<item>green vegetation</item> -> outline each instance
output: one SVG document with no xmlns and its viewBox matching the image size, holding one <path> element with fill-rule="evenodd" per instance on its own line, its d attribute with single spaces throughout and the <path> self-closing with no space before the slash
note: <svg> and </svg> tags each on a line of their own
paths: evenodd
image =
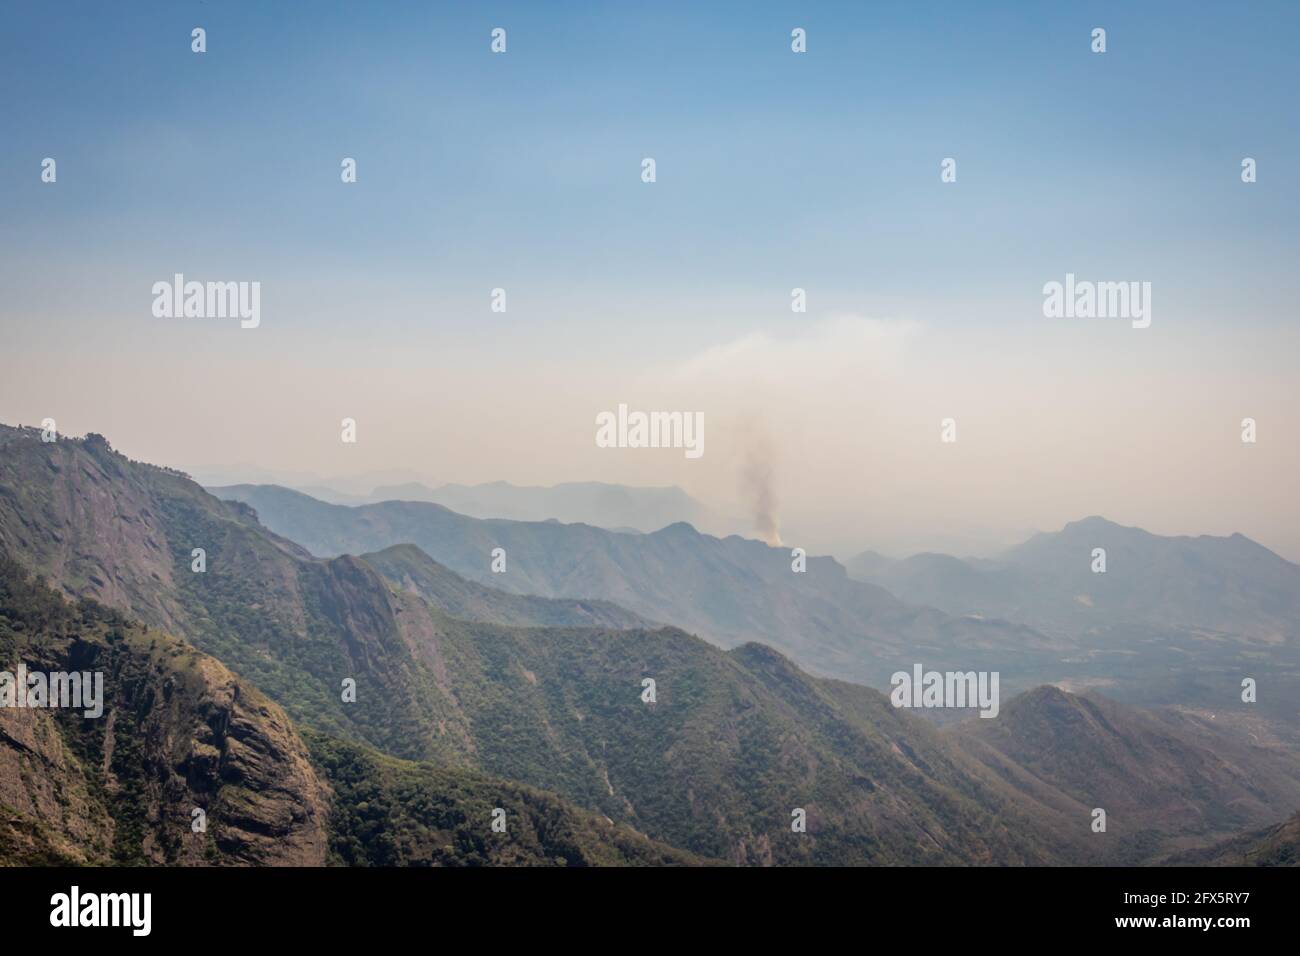
<svg viewBox="0 0 1300 956">
<path fill-rule="evenodd" d="M 413 592 L 453 618 L 519 627 L 595 627 L 621 629 L 651 626 L 651 622 L 608 601 L 543 598 L 529 595 L 515 595 L 468 580 L 436 562 L 414 545 L 398 545 L 379 552 L 363 555 L 363 560 L 396 587 Z"/>
<path fill-rule="evenodd" d="M 351 866 L 606 865 L 660 865 L 700 863 L 691 855 L 654 842 L 624 826 L 618 826 L 594 814 L 575 810 L 550 794 L 516 784 L 428 764 L 402 761 L 320 734 L 307 733 L 314 760 L 337 794 L 330 820 L 330 862 Z M 493 833 L 489 825 L 495 808 L 505 810 L 506 834 Z"/>
<path fill-rule="evenodd" d="M 71 608 L 7 570 L 0 653 L 18 648 L 51 662 L 91 661 L 112 676 L 114 722 L 74 722 L 57 714 L 58 739 L 35 749 L 62 774 L 50 792 L 26 784 L 0 804 L 45 822 L 20 849 L 1 831 L 12 853 L 79 855 L 111 862 L 326 862 L 362 865 L 730 861 L 745 864 L 1005 864 L 1147 860 L 1173 837 L 1134 826 L 1121 841 L 1088 840 L 1087 810 L 1148 773 L 1142 803 L 1182 807 L 1179 828 L 1269 821 L 1297 794 L 1296 764 L 1244 749 L 1217 763 L 1185 728 L 1158 727 L 1117 709 L 1102 714 L 1107 732 L 1085 737 L 1074 732 L 1088 708 L 1071 695 L 1037 695 L 968 731 L 940 731 L 866 687 L 810 677 L 770 647 L 748 643 L 728 652 L 675 628 L 575 626 L 621 614 L 605 604 L 508 596 L 460 578 L 410 547 L 371 556 L 391 581 L 360 557 L 319 560 L 263 528 L 247 506 L 217 501 L 178 473 L 128 462 L 100 440 L 43 445 L 0 430 L 0 549 L 70 593 L 111 602 L 157 631 L 86 602 Z M 24 750 L 0 747 L 0 758 L 18 762 L 0 781 L 36 779 Z M 493 806 L 507 809 L 511 841 L 496 841 L 485 824 Z M 207 839 L 190 839 L 187 813 L 195 805 L 210 811 Z M 255 683 L 309 731 L 310 752 L 287 717 L 247 682 Z M 189 570 L 194 546 L 208 554 L 205 573 Z M 355 704 L 339 696 L 344 677 L 358 682 Z M 791 832 L 791 813 L 806 811 L 807 833 Z M 655 540 L 665 545 L 694 532 L 669 528 Z M 49 821 L 95 820 L 79 834 Z M 1118 829 L 1139 818 L 1140 806 L 1112 818 Z M 1251 788 L 1221 770 L 1248 767 Z M 645 678 L 656 681 L 656 701 L 641 700 Z M 79 810 L 61 817 L 50 800 Z M 483 620 L 447 615 L 429 602 Z"/>
<path fill-rule="evenodd" d="M 536 789 L 453 768 L 405 761 L 316 732 L 310 733 L 312 770 L 304 764 L 291 801 L 265 806 L 261 791 L 283 788 L 285 781 L 253 777 L 231 755 L 224 733 L 239 733 L 250 750 L 291 757 L 297 738 L 276 739 L 274 726 L 262 727 L 260 740 L 234 728 L 272 706 L 250 689 L 235 692 L 252 706 L 248 712 L 221 710 L 214 714 L 212 675 L 203 672 L 218 665 L 162 632 L 141 627 L 119 613 L 90 601 L 67 602 L 0 554 L 0 663 L 22 660 L 32 668 L 103 670 L 107 701 L 103 719 L 83 719 L 78 711 L 52 709 L 23 717 L 49 723 L 49 736 L 35 735 L 42 749 L 14 745 L 5 724 L 17 711 L 0 711 L 0 779 L 21 778 L 24 787 L 10 793 L 0 786 L 0 865 L 147 865 L 187 863 L 310 862 L 343 865 L 682 865 L 702 861 Z M 313 859 L 277 859 L 274 827 L 329 791 L 329 812 L 322 811 L 316 842 L 328 842 L 328 855 Z M 209 828 L 205 835 L 190 831 L 190 809 L 206 808 Z M 507 835 L 492 833 L 489 823 L 494 807 L 506 810 Z M 248 835 L 268 831 L 269 846 Z"/>
<path fill-rule="evenodd" d="M 79 708 L 0 711 L 0 738 L 26 741 L 19 746 L 0 747 L 1 778 L 21 781 L 21 785 L 0 794 L 0 806 L 37 824 L 23 827 L 25 851 L 0 831 L 0 841 L 21 859 L 57 858 L 72 862 L 127 865 L 194 862 L 259 862 L 267 848 L 251 844 L 240 832 L 247 824 L 274 831 L 260 819 L 273 819 L 286 801 L 258 800 L 241 808 L 245 795 L 276 785 L 282 766 L 261 768 L 229 753 L 228 736 L 239 734 L 245 746 L 276 754 L 277 732 L 271 704 L 250 688 L 239 688 L 225 669 L 169 635 L 134 623 L 118 612 L 87 600 L 69 602 L 30 576 L 11 559 L 0 554 L 0 666 L 12 670 L 20 660 L 31 670 L 101 672 L 104 715 L 87 719 Z M 190 828 L 192 808 L 204 808 L 208 815 L 208 832 L 196 835 Z M 290 741 L 282 756 L 292 758 Z"/>
</svg>

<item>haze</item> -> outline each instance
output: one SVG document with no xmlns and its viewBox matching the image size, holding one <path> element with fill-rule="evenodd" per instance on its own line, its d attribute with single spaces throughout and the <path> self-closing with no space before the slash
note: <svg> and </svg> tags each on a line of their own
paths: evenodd
<svg viewBox="0 0 1300 956">
<path fill-rule="evenodd" d="M 257 11 L 143 5 L 66 14 L 17 3 L 0 62 L 0 79 L 12 95 L 0 168 L 7 208 L 0 237 L 0 422 L 33 424 L 52 416 L 66 435 L 98 430 L 129 456 L 230 480 L 253 472 L 334 476 L 403 471 L 436 482 L 677 484 L 724 514 L 751 515 L 757 466 L 783 540 L 819 552 L 988 551 L 1092 513 L 1163 534 L 1245 534 L 1300 561 L 1297 430 L 1297 185 L 1286 166 L 1299 143 L 1284 83 L 1288 30 L 1262 46 L 1247 19 L 1296 20 L 1294 5 L 1259 4 L 1224 18 L 1169 4 L 1040 10 L 1030 23 L 1013 5 L 821 9 L 794 22 L 785 6 L 584 10 L 580 30 L 566 13 L 526 4 L 370 16 L 354 6 L 322 7 L 309 35 Z M 1044 319 L 1041 287 L 1070 273 L 1097 280 L 1152 282 L 1153 324 L 1139 331 L 1122 320 Z M 261 327 L 216 319 L 154 319 L 149 287 L 179 271 L 195 279 L 261 281 Z M 672 449 L 597 449 L 594 416 L 617 407 L 704 412 L 707 453 L 695 461 Z M 1095 20 L 1109 29 L 1111 51 L 1091 56 L 1086 39 Z M 191 55 L 187 38 L 197 16 L 209 31 L 209 53 Z M 488 31 L 499 22 L 511 31 L 507 55 L 488 54 Z M 790 26 L 808 29 L 809 54 L 790 55 Z M 358 183 L 340 183 L 340 158 L 357 158 Z M 341 418 L 358 421 L 356 445 L 339 441 Z M 45 156 L 58 158 L 58 183 L 39 181 Z M 1258 183 L 1240 182 L 1244 156 L 1258 159 Z M 448 33 L 482 35 L 482 45 L 439 43 Z M 957 182 L 939 182 L 943 158 L 957 158 Z M 658 182 L 640 182 L 644 156 L 657 159 Z M 808 312 L 790 311 L 794 287 L 807 289 Z M 508 290 L 507 313 L 488 309 L 496 287 Z M 939 442 L 942 419 L 956 420 L 957 442 Z M 1245 417 L 1257 420 L 1258 442 L 1240 441 Z"/>
</svg>

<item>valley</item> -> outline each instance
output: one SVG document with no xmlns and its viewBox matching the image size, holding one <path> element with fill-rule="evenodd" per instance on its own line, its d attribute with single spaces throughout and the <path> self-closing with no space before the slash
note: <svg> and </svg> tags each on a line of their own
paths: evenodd
<svg viewBox="0 0 1300 956">
<path fill-rule="evenodd" d="M 647 535 L 615 535 L 585 526 L 478 521 L 431 504 L 400 508 L 412 541 L 396 542 L 384 506 L 319 511 L 317 502 L 289 492 L 297 527 L 263 525 L 262 511 L 285 496 L 275 490 L 235 503 L 212 496 L 178 472 L 125 459 L 98 435 L 43 444 L 31 432 L 0 428 L 0 550 L 5 554 L 7 653 L 59 665 L 106 640 L 125 668 L 152 667 L 157 685 L 106 682 L 109 720 L 124 705 L 168 731 L 139 737 L 135 774 L 155 802 L 141 824 L 128 822 L 123 805 L 95 795 L 120 774 L 95 723 L 18 728 L 1 738 L 0 804 L 32 823 L 0 838 L 0 851 L 22 859 L 275 862 L 289 858 L 348 865 L 577 864 L 982 865 L 1149 863 L 1286 820 L 1300 804 L 1300 757 L 1286 734 L 1231 719 L 1237 710 L 1151 709 L 1049 687 L 1009 693 L 1007 675 L 1031 676 L 1020 658 L 1063 653 L 1063 635 L 905 605 L 879 586 L 851 581 L 831 559 L 810 558 L 808 575 L 791 575 L 786 552 L 738 539 L 710 539 L 683 525 Z M 964 672 L 995 659 L 1004 681 L 1000 713 L 937 726 L 875 689 L 825 673 L 854 654 L 893 670 L 959 658 Z M 82 831 L 28 783 L 36 735 L 86 741 L 59 790 L 96 808 Z M 162 709 L 182 663 L 250 712 L 252 748 L 212 729 L 228 720 Z M 230 788 L 226 762 L 259 753 L 244 792 Z M 216 841 L 189 841 L 189 811 L 204 805 Z M 498 541 L 511 550 L 510 573 L 493 576 L 485 558 Z M 767 640 L 784 620 L 816 623 L 800 640 Z M 668 603 L 678 566 L 697 583 L 676 606 Z M 512 840 L 492 842 L 486 820 L 503 808 Z M 300 836 L 263 843 L 266 813 Z M 88 637 L 97 613 L 132 640 Z M 1108 809 L 1108 832 L 1090 830 L 1092 808 Z M 314 553 L 345 539 L 358 547 L 332 557 Z M 1124 682 L 1092 662 L 1104 691 Z M 793 809 L 806 812 L 806 833 L 790 830 Z M 341 680 L 355 680 L 355 703 L 340 699 Z M 643 678 L 655 680 L 656 702 L 642 701 Z M 206 570 L 193 571 L 192 548 L 206 550 Z M 211 783 L 193 776 L 197 765 L 219 772 Z M 707 621 L 715 630 L 694 634 L 690 621 Z M 863 611 L 851 635 L 836 630 Z M 218 693 L 195 684 L 196 701 Z M 822 662 L 806 671 L 800 654 Z"/>
</svg>

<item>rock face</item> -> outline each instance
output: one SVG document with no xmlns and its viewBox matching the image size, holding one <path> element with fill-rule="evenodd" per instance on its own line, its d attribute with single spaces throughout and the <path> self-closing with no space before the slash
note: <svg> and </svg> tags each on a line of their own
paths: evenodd
<svg viewBox="0 0 1300 956">
<path fill-rule="evenodd" d="M 676 628 L 587 626 L 619 609 L 587 602 L 519 598 L 465 581 L 411 548 L 321 560 L 263 527 L 248 506 L 218 500 L 175 471 L 128 461 L 95 436 L 45 445 L 30 432 L 0 426 L 0 553 L 14 560 L 0 568 L 0 666 L 101 671 L 107 695 L 103 720 L 65 710 L 0 713 L 0 862 L 467 864 L 669 862 L 706 858 L 744 864 L 828 864 L 1146 862 L 1190 839 L 1205 841 L 1275 820 L 1300 802 L 1300 763 L 1276 750 L 1198 744 L 1209 727 L 1145 717 L 1052 690 L 1007 702 L 999 719 L 941 732 L 867 687 L 811 677 L 771 647 L 748 643 L 726 651 Z M 712 541 L 708 549 L 754 552 L 748 584 L 726 598 L 742 606 L 790 568 L 757 543 Z M 484 839 L 486 816 L 500 807 L 518 824 L 509 848 Z M 1113 811 L 1116 841 L 1089 840 L 1089 810 L 1101 804 Z M 678 525 L 645 537 L 655 546 L 701 546 L 692 529 Z M 904 658 L 938 666 L 937 645 L 920 642 Z M 658 681 L 654 706 L 640 696 L 647 675 Z M 792 807 L 806 812 L 807 833 L 791 830 Z M 206 811 L 206 833 L 191 832 L 193 810 Z M 194 547 L 207 554 L 203 574 L 190 565 Z M 357 696 L 344 703 L 339 682 L 351 679 Z M 48 581 L 74 604 L 24 574 Z M 511 547 L 512 567 L 530 562 Z"/>
<path fill-rule="evenodd" d="M 314 865 L 325 862 L 330 790 L 313 769 L 304 745 L 282 710 L 214 660 L 162 632 L 147 629 L 90 602 L 68 603 L 0 556 L 0 669 L 14 674 L 20 660 L 29 671 L 103 673 L 103 716 L 86 718 L 80 708 L 0 708 L 0 860 L 20 862 Z M 193 831 L 194 810 L 205 813 L 206 831 Z"/>
<path fill-rule="evenodd" d="M 90 601 L 69 603 L 0 554 L 0 670 L 15 675 L 20 661 L 29 673 L 97 672 L 103 675 L 103 716 L 87 718 L 82 708 L 0 706 L 0 865 L 656 865 L 697 864 L 705 861 L 540 791 L 469 771 L 399 760 L 313 732 L 311 753 L 283 711 L 217 661 L 163 632 L 148 629 Z M 496 806 L 507 811 L 512 839 L 493 839 L 487 823 Z M 192 827 L 196 809 L 207 815 L 202 833 Z"/>
<path fill-rule="evenodd" d="M 444 756 L 447 748 L 428 730 L 439 717 L 426 672 L 403 642 L 388 585 L 372 567 L 350 556 L 324 562 L 264 529 L 247 506 L 219 501 L 177 472 L 132 461 L 113 451 L 99 435 L 42 444 L 37 431 L 0 426 L 0 549 L 64 594 L 104 603 L 149 626 L 174 634 L 215 658 L 287 709 L 294 719 L 408 759 Z M 359 696 L 372 706 L 349 707 L 340 702 L 340 682 L 357 679 Z M 195 548 L 205 552 L 205 572 L 192 572 Z"/>
<path fill-rule="evenodd" d="M 179 610 L 172 600 L 174 563 L 151 503 L 146 473 L 137 473 L 126 459 L 112 453 L 104 439 L 93 435 L 80 442 L 41 443 L 39 431 L 0 426 L 0 482 L 5 488 L 0 505 L 6 516 L 0 523 L 0 550 L 25 561 L 67 592 L 119 608 L 148 609 L 137 616 L 171 629 Z"/>
<path fill-rule="evenodd" d="M 65 749 L 61 732 L 49 711 L 0 708 L 0 860 L 11 862 L 84 864 L 109 857 L 115 823 L 104 806 L 91 797 L 82 764 Z"/>
</svg>

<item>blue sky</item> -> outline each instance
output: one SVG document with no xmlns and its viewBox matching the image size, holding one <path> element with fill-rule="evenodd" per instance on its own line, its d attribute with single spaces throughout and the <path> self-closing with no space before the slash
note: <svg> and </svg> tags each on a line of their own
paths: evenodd
<svg viewBox="0 0 1300 956">
<path fill-rule="evenodd" d="M 1294 356 L 1300 219 L 1295 98 L 1300 6 L 1294 3 L 310 3 L 7 3 L 0 12 L 0 283 L 0 334 L 23 375 L 0 387 L 0 419 L 30 418 L 57 399 L 75 426 L 98 427 L 161 459 L 171 448 L 139 425 L 144 399 L 120 385 L 167 367 L 174 411 L 200 421 L 222 402 L 233 422 L 181 456 L 210 462 L 269 452 L 238 439 L 258 411 L 225 394 L 282 368 L 298 394 L 261 396 L 305 417 L 321 390 L 374 394 L 392 365 L 410 372 L 410 402 L 436 405 L 472 387 L 459 377 L 554 363 L 564 374 L 539 383 L 560 392 L 650 363 L 675 364 L 750 335 L 799 336 L 788 290 L 809 289 L 809 325 L 835 314 L 918 323 L 956 352 L 970 349 L 1027 363 L 1069 362 L 1072 345 L 1042 319 L 1041 285 L 1065 274 L 1152 281 L 1158 311 L 1145 341 L 1105 328 L 1079 344 L 1078 363 L 1113 363 L 1134 389 L 1148 366 L 1159 366 L 1171 388 L 1195 389 L 1200 374 L 1266 382 L 1273 404 Z M 264 323 L 253 338 L 212 326 L 160 328 L 148 311 L 150 285 L 179 271 L 195 278 L 261 280 Z M 560 479 L 561 467 L 511 475 L 497 460 L 447 478 Z M 487 313 L 488 290 L 508 288 L 509 314 Z M 358 159 L 359 183 L 339 183 L 341 157 Z M 1258 159 L 1259 183 L 1240 183 L 1241 157 Z M 489 31 L 508 30 L 508 54 L 489 53 Z M 807 29 L 809 53 L 791 54 L 790 29 Z M 40 183 L 39 162 L 57 158 L 58 184 Z M 939 160 L 957 159 L 957 183 L 939 183 Z M 639 182 L 642 157 L 657 159 L 658 183 Z M 207 29 L 208 53 L 190 52 L 191 27 Z M 1090 53 L 1090 30 L 1105 27 L 1109 51 Z M 457 388 L 420 393 L 415 372 Z M 95 381 L 94 361 L 119 377 Z"/>
<path fill-rule="evenodd" d="M 1266 322 L 1294 300 L 1298 185 L 1289 170 L 1300 128 L 1294 121 L 1296 4 L 1072 3 L 315 4 L 286 16 L 286 4 L 36 4 L 7 3 L 4 37 L 6 256 L 21 278 L 89 264 L 120 276 L 185 268 L 282 277 L 285 292 L 327 276 L 338 283 L 383 281 L 398 295 L 483 299 L 483 286 L 515 286 L 520 310 L 583 323 L 573 301 L 589 291 L 628 301 L 759 299 L 774 286 L 772 321 L 783 321 L 788 286 L 814 287 L 820 306 L 895 313 L 931 300 L 948 321 L 993 320 L 1062 269 L 1159 279 L 1201 321 L 1251 287 Z M 33 170 L 46 154 L 60 161 L 58 192 L 42 188 Z M 1260 160 L 1261 181 L 1244 193 L 1236 171 L 1244 154 Z M 337 167 L 344 154 L 359 159 L 359 184 L 342 190 Z M 497 24 L 509 30 L 509 53 L 490 56 L 487 33 Z M 660 181 L 648 189 L 636 178 L 643 155 L 657 159 Z M 187 32 L 197 23 L 209 30 L 209 53 L 192 55 Z M 957 158 L 958 184 L 940 189 L 937 162 Z M 809 30 L 809 54 L 789 53 L 790 26 Z M 420 318 L 454 334 L 459 317 L 432 309 Z M 1108 53 L 1089 53 L 1090 28 L 1108 29 Z M 407 328 L 402 316 L 374 317 L 379 325 Z M 759 315 L 718 319 L 747 327 Z"/>
</svg>

